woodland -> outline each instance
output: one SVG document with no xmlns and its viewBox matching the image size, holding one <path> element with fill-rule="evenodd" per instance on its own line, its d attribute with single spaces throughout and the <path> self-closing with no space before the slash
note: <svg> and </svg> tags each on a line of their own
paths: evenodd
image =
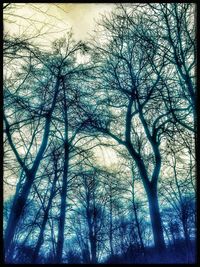
<svg viewBox="0 0 200 267">
<path fill-rule="evenodd" d="M 55 263 L 59 264 L 84 263 L 90 264 L 105 263 L 196 263 L 196 257 L 196 127 L 196 5 L 191 3 L 143 3 L 139 4 L 116 4 L 112 10 L 99 17 L 89 40 L 75 40 L 73 30 L 66 28 L 62 38 L 52 40 L 47 50 L 36 41 L 38 37 L 45 38 L 42 32 L 31 36 L 29 32 L 19 35 L 10 34 L 4 28 L 3 39 L 3 123 L 4 147 L 3 170 L 4 196 L 3 222 L 4 256 L 5 263 Z M 4 23 L 15 23 L 15 4 L 3 4 Z M 9 188 L 9 194 L 5 195 L 5 188 Z M 30 20 L 30 24 L 35 24 L 34 20 Z"/>
</svg>

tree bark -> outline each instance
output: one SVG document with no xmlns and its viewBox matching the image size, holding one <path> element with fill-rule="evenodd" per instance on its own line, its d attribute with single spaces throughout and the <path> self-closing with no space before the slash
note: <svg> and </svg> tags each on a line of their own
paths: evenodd
<svg viewBox="0 0 200 267">
<path fill-rule="evenodd" d="M 150 187 L 147 193 L 148 198 L 150 215 L 153 233 L 155 248 L 158 252 L 160 252 L 164 251 L 165 247 L 165 243 L 164 238 L 162 224 L 159 207 L 157 192 L 157 189 L 154 187 Z"/>
<path fill-rule="evenodd" d="M 68 173 L 69 155 L 69 151 L 68 144 L 65 144 L 65 154 L 64 165 L 64 169 L 61 193 L 61 206 L 59 222 L 58 232 L 57 251 L 57 261 L 58 263 L 62 263 L 62 256 L 64 241 L 64 228 L 65 224 L 66 206 L 67 188 L 67 179 Z"/>
</svg>

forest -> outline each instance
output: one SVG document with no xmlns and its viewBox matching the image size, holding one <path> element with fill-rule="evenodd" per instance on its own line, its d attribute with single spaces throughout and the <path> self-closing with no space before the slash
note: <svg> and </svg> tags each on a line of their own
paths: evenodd
<svg viewBox="0 0 200 267">
<path fill-rule="evenodd" d="M 88 38 L 78 39 L 74 37 L 73 28 L 66 27 L 59 38 L 52 38 L 44 47 L 41 40 L 45 41 L 53 26 L 46 23 L 39 29 L 34 12 L 41 12 L 40 17 L 49 15 L 45 8 L 54 4 L 24 4 L 28 8 L 32 5 L 33 15 L 28 18 L 16 12 L 23 4 L 3 3 L 4 30 L 3 35 L 3 181 L 4 193 L 3 218 L 4 262 L 18 264 L 79 263 L 83 264 L 114 263 L 132 264 L 145 263 L 196 263 L 196 136 L 197 132 L 196 97 L 196 5 L 192 3 L 141 3 L 113 4 L 113 8 L 98 16 L 94 21 L 93 30 Z M 30 25 L 20 34 L 9 32 L 7 26 L 16 27 L 18 17 Z M 56 25 L 56 18 L 50 17 L 50 21 Z M 70 10 L 65 13 L 66 19 L 70 14 Z M 62 4 L 59 9 L 64 8 L 68 4 Z M 34 25 L 36 32 L 31 30 Z"/>
</svg>

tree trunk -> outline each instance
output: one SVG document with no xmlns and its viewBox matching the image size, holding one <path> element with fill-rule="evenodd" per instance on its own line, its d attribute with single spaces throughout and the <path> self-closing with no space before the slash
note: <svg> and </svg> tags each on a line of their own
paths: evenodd
<svg viewBox="0 0 200 267">
<path fill-rule="evenodd" d="M 109 235 L 109 240 L 110 248 L 111 256 L 115 255 L 114 254 L 113 245 L 113 213 L 112 215 L 113 211 L 112 194 L 111 189 L 112 191 L 112 187 L 110 185 L 110 215 L 109 213 L 110 220 Z"/>
<path fill-rule="evenodd" d="M 39 235 L 38 239 L 33 255 L 32 261 L 34 264 L 37 260 L 40 249 L 44 241 L 43 236 L 44 238 L 44 233 L 47 221 L 48 221 L 49 212 L 52 202 L 54 196 L 56 183 L 58 179 L 57 170 L 57 162 L 55 162 L 55 174 L 53 182 L 51 188 L 50 196 L 48 202 L 46 210 L 45 210 L 42 224 Z"/>
<path fill-rule="evenodd" d="M 97 262 L 96 251 L 97 247 L 96 246 L 96 236 L 93 230 L 94 230 L 94 226 L 92 222 L 91 209 L 90 211 L 89 197 L 87 200 L 87 208 L 86 213 L 87 217 L 87 221 L 89 233 L 89 237 L 90 251 L 90 263 L 95 263 Z"/>
<path fill-rule="evenodd" d="M 187 247 L 190 242 L 190 239 L 188 231 L 187 221 L 186 223 L 184 219 L 182 222 L 184 232 L 183 230 L 184 234 L 184 236 Z"/>
<path fill-rule="evenodd" d="M 136 163 L 146 192 L 148 199 L 151 223 L 152 227 L 154 242 L 155 248 L 160 251 L 163 251 L 165 247 L 164 237 L 163 232 L 161 218 L 159 208 L 157 192 L 157 183 L 160 169 L 161 161 L 160 157 L 156 157 L 156 165 L 155 165 L 152 177 L 153 182 L 150 182 L 148 176 L 144 163 L 140 156 L 136 153 L 134 149 L 130 143 L 129 142 L 126 146 L 131 155 Z"/>
<path fill-rule="evenodd" d="M 63 84 L 64 100 L 63 106 L 64 108 L 64 116 L 65 128 L 64 147 L 64 164 L 63 177 L 61 193 L 61 206 L 58 230 L 57 252 L 57 261 L 58 263 L 62 263 L 62 257 L 64 241 L 64 228 L 65 224 L 66 206 L 67 191 L 68 181 L 68 177 L 69 157 L 69 149 L 68 130 L 68 111 L 67 100 L 66 89 L 65 85 L 64 80 L 62 80 Z"/>
<path fill-rule="evenodd" d="M 96 223 L 92 222 L 92 212 L 93 212 L 90 207 L 90 194 L 87 194 L 87 205 L 86 212 L 87 220 L 89 235 L 90 253 L 90 263 L 96 263 L 97 261 L 96 251 L 97 249 L 97 243 L 94 224 Z M 95 218 L 94 219 L 95 221 Z"/>
<path fill-rule="evenodd" d="M 61 206 L 59 223 L 58 230 L 59 228 L 58 232 L 57 251 L 57 261 L 58 263 L 62 263 L 62 256 L 64 241 L 64 228 L 65 224 L 66 206 L 67 188 L 67 182 L 69 158 L 69 149 L 68 144 L 65 144 L 65 153 L 64 166 L 63 179 L 62 183 L 61 200 Z"/>
<path fill-rule="evenodd" d="M 95 236 L 91 236 L 90 240 L 91 244 L 91 249 L 92 261 L 90 261 L 94 264 L 97 263 L 97 259 L 96 252 L 97 248 L 96 244 L 97 246 L 96 241 L 96 237 Z"/>
<path fill-rule="evenodd" d="M 138 235 L 140 241 L 140 245 L 143 252 L 144 253 L 145 253 L 145 249 L 142 237 L 140 226 L 137 213 L 137 209 L 135 204 L 133 201 L 133 207 L 134 213 L 136 224 Z"/>
<path fill-rule="evenodd" d="M 134 175 L 135 175 L 132 167 L 132 199 L 133 207 L 134 215 L 136 223 L 137 230 L 139 239 L 140 241 L 140 245 L 143 252 L 145 255 L 145 249 L 142 237 L 139 221 L 138 217 L 136 204 L 135 201 L 135 182 Z"/>
<path fill-rule="evenodd" d="M 149 188 L 149 190 L 147 194 L 148 197 L 149 207 L 151 222 L 153 233 L 155 247 L 157 251 L 162 252 L 165 248 L 165 244 L 163 232 L 162 223 L 159 208 L 158 198 L 157 194 L 157 190 L 154 188 Z"/>
<path fill-rule="evenodd" d="M 15 196 L 10 214 L 9 216 L 8 223 L 5 234 L 4 244 L 5 254 L 5 258 L 9 257 L 9 253 L 11 252 L 12 254 L 12 251 L 9 251 L 15 232 L 16 228 L 20 218 L 25 206 L 31 187 L 33 180 L 34 177 L 30 175 L 30 177 L 27 177 L 27 178 L 23 186 L 23 188 L 20 194 L 21 195 Z"/>
<path fill-rule="evenodd" d="M 39 252 L 42 245 L 44 241 L 44 233 L 46 225 L 48 218 L 48 211 L 46 211 L 44 215 L 43 221 L 42 224 L 40 231 L 40 232 L 37 243 L 35 249 L 33 253 L 32 259 L 32 263 L 36 263 L 37 261 Z"/>
<path fill-rule="evenodd" d="M 182 219 L 183 231 L 184 235 L 185 243 L 187 258 L 188 263 L 192 261 L 191 249 L 190 238 L 188 230 L 187 219 L 185 212 L 186 211 L 182 211 Z"/>
<path fill-rule="evenodd" d="M 48 140 L 50 129 L 51 118 L 56 102 L 59 87 L 60 83 L 60 78 L 58 78 L 55 87 L 54 99 L 53 97 L 51 108 L 47 117 L 46 118 L 44 132 L 41 144 L 38 152 L 32 167 L 30 170 L 26 167 L 23 161 L 20 157 L 13 143 L 9 129 L 8 121 L 5 118 L 6 131 L 8 138 L 9 143 L 19 163 L 26 174 L 26 178 L 25 182 L 22 186 L 20 195 L 16 194 L 14 198 L 13 204 L 10 213 L 7 226 L 5 233 L 4 246 L 4 250 L 5 256 L 9 252 L 9 248 L 14 236 L 17 225 L 22 214 L 30 192 L 33 183 L 38 169 L 48 142 Z"/>
</svg>

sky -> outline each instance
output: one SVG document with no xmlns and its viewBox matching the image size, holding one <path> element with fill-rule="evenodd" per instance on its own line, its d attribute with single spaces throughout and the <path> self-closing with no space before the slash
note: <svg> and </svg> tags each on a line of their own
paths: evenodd
<svg viewBox="0 0 200 267">
<path fill-rule="evenodd" d="M 95 20 L 98 20 L 102 14 L 104 15 L 112 10 L 115 4 L 109 3 L 105 4 L 99 3 L 88 4 L 84 3 L 80 4 L 79 3 L 71 4 L 52 4 L 46 3 L 44 4 L 40 3 L 36 4 L 28 3 L 21 3 L 19 4 L 12 4 L 9 8 L 5 10 L 4 15 L 4 32 L 8 32 L 13 35 L 20 35 L 24 34 L 29 36 L 33 36 L 40 31 L 45 34 L 45 39 L 43 35 L 38 39 L 41 45 L 45 43 L 48 47 L 50 41 L 58 37 L 62 37 L 71 27 L 74 34 L 74 38 L 77 40 L 87 40 L 95 28 Z"/>
</svg>

